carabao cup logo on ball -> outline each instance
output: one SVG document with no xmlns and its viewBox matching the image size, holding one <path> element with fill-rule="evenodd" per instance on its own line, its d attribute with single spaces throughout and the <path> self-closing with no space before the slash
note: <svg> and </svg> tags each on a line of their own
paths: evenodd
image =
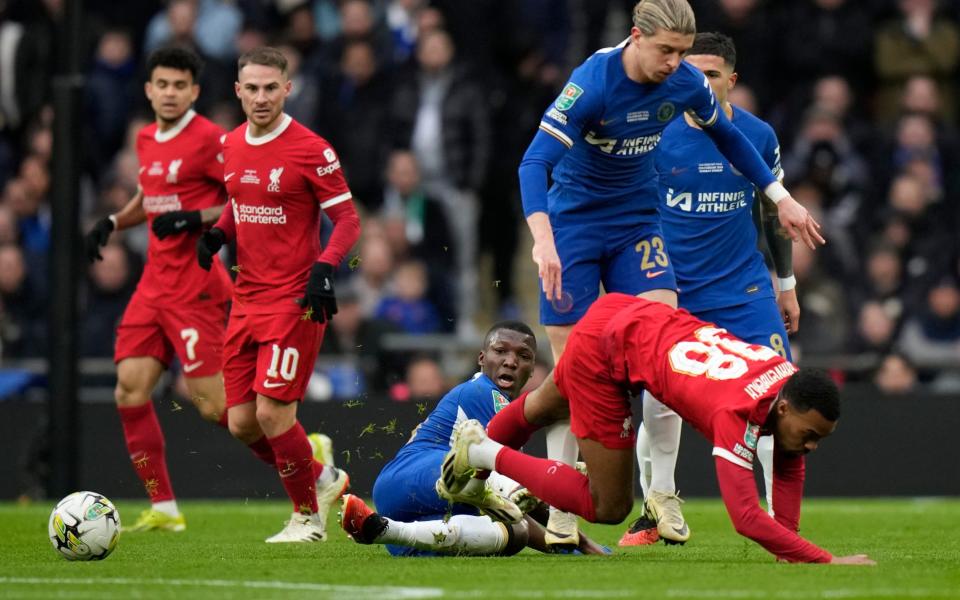
<svg viewBox="0 0 960 600">
<path fill-rule="evenodd" d="M 567 84 L 555 102 L 555 107 L 561 111 L 565 111 L 571 108 L 579 97 L 583 94 L 583 89 L 571 82 Z"/>
</svg>

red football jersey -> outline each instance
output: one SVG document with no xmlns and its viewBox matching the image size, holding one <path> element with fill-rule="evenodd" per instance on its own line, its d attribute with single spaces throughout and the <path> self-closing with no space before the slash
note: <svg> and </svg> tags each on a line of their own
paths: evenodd
<svg viewBox="0 0 960 600">
<path fill-rule="evenodd" d="M 746 343 L 715 326 L 697 319 L 684 310 L 676 310 L 664 304 L 621 294 L 609 294 L 593 305 L 608 314 L 614 313 L 600 335 L 610 362 L 610 374 L 614 380 L 634 388 L 642 386 L 712 442 L 720 489 L 727 509 L 738 532 L 756 541 L 781 559 L 800 562 L 829 562 L 829 553 L 797 535 L 804 474 L 804 458 L 776 451 L 774 463 L 774 519 L 761 510 L 752 471 L 758 438 L 778 391 L 798 369 L 770 348 Z"/>
<path fill-rule="evenodd" d="M 159 132 L 155 122 L 140 130 L 136 144 L 140 167 L 139 182 L 143 192 L 143 207 L 150 225 L 155 217 L 162 213 L 178 210 L 198 210 L 224 204 L 225 199 L 221 147 L 222 129 L 190 109 L 175 127 L 165 132 Z M 196 302 L 222 303 L 230 299 L 230 279 L 220 261 L 215 257 L 213 267 L 209 272 L 199 268 L 196 257 L 196 243 L 200 233 L 196 231 L 169 236 L 162 240 L 156 237 L 150 227 L 147 262 L 136 292 L 149 302 L 165 306 Z"/>
<path fill-rule="evenodd" d="M 255 313 L 280 313 L 303 312 L 297 301 L 303 297 L 311 267 L 321 256 L 319 233 L 321 211 L 350 202 L 352 195 L 343 176 L 338 157 L 328 142 L 288 116 L 283 114 L 281 123 L 275 130 L 261 137 L 248 136 L 246 123 L 229 133 L 224 142 L 224 174 L 237 244 L 237 271 L 234 310 Z M 339 262 L 339 258 L 331 258 L 332 263 Z"/>
</svg>

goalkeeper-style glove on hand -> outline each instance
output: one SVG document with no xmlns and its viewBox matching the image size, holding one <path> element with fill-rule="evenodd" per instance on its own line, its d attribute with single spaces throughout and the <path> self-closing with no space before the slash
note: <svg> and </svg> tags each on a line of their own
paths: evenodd
<svg viewBox="0 0 960 600">
<path fill-rule="evenodd" d="M 106 217 L 96 222 L 94 226 L 86 235 L 84 239 L 85 253 L 89 262 L 93 263 L 97 260 L 103 260 L 101 255 L 99 249 L 107 244 L 110 235 L 114 228 L 114 224 L 112 220 Z"/>
<path fill-rule="evenodd" d="M 152 223 L 152 229 L 154 233 L 159 239 L 163 239 L 168 236 L 196 230 L 200 229 L 202 222 L 200 210 L 194 211 L 172 211 L 164 213 L 156 217 Z"/>
<path fill-rule="evenodd" d="M 207 231 L 201 234 L 197 241 L 197 257 L 199 266 L 203 269 L 207 271 L 211 269 L 213 258 L 224 244 L 226 240 L 224 232 L 218 228 L 214 227 Z"/>
<path fill-rule="evenodd" d="M 309 307 L 309 314 L 312 321 L 323 323 L 337 313 L 337 306 L 333 284 L 334 267 L 330 263 L 316 262 L 312 267 L 304 298 L 300 302 L 302 307 Z"/>
</svg>

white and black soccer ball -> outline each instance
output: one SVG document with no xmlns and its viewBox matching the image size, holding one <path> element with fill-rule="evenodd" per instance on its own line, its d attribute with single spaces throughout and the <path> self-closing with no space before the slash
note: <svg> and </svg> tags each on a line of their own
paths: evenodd
<svg viewBox="0 0 960 600">
<path fill-rule="evenodd" d="M 50 516 L 48 527 L 49 538 L 55 550 L 68 560 L 88 561 L 105 559 L 115 548 L 120 536 L 120 515 L 111 501 L 99 493 L 87 491 L 73 492 L 61 500 L 53 510 Z"/>
</svg>

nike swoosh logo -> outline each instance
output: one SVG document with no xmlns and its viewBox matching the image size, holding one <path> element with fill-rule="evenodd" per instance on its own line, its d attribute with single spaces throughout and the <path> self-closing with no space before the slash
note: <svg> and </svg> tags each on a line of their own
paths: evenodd
<svg viewBox="0 0 960 600">
<path fill-rule="evenodd" d="M 230 180 L 235 174 L 235 172 L 231 172 L 224 175 L 224 182 L 226 182 Z"/>
<path fill-rule="evenodd" d="M 175 222 L 175 228 L 179 229 L 185 227 L 188 221 L 182 220 Z"/>
<path fill-rule="evenodd" d="M 195 363 L 184 365 L 182 369 L 184 373 L 191 373 L 205 363 L 202 360 Z"/>
<path fill-rule="evenodd" d="M 282 387 L 287 385 L 287 383 L 281 382 L 272 382 L 266 379 L 263 383 L 263 387 L 270 389 L 275 388 Z"/>
<path fill-rule="evenodd" d="M 646 275 L 647 278 L 650 279 L 657 277 L 662 274 L 666 272 L 666 270 L 658 270 L 660 271 L 647 272 Z"/>
<path fill-rule="evenodd" d="M 672 176 L 676 176 L 686 171 L 687 169 L 688 168 L 683 168 L 673 167 L 670 172 Z"/>
<path fill-rule="evenodd" d="M 688 528 L 685 524 L 682 528 L 678 529 L 674 527 L 671 527 L 677 534 L 682 536 L 687 535 L 688 529 Z"/>
<path fill-rule="evenodd" d="M 558 538 L 571 538 L 574 536 L 571 534 L 560 533 L 550 529 L 546 529 L 547 532 Z"/>
<path fill-rule="evenodd" d="M 606 126 L 617 121 L 617 118 L 614 118 L 606 120 L 602 119 L 599 121 L 600 126 Z"/>
</svg>

